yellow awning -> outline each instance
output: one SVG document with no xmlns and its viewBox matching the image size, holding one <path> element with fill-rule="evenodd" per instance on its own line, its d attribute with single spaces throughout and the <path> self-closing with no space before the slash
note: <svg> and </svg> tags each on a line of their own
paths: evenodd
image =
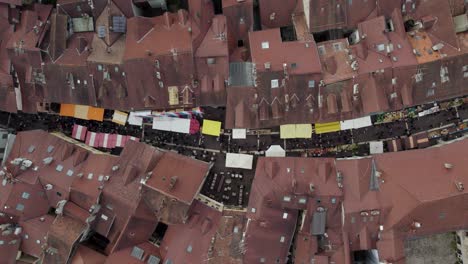
<svg viewBox="0 0 468 264">
<path fill-rule="evenodd" d="M 329 123 L 319 123 L 315 124 L 315 133 L 318 134 L 334 132 L 342 130 L 341 129 L 340 122 L 331 122 Z"/>
<path fill-rule="evenodd" d="M 119 111 L 115 110 L 117 111 L 114 111 L 112 122 L 116 123 L 120 125 L 125 125 L 128 117 L 128 114 L 124 112 Z"/>
<path fill-rule="evenodd" d="M 221 132 L 221 122 L 217 121 L 210 120 L 204 119 L 203 121 L 202 134 L 214 136 L 219 136 Z"/>
<path fill-rule="evenodd" d="M 89 106 L 81 105 L 75 105 L 74 117 L 77 118 L 87 120 L 89 120 L 88 116 L 89 108 L 90 108 Z"/>
<path fill-rule="evenodd" d="M 281 125 L 280 128 L 280 138 L 283 139 L 288 139 L 295 138 L 296 136 L 296 125 L 294 124 L 289 124 L 285 125 Z"/>
<path fill-rule="evenodd" d="M 312 125 L 310 124 L 296 124 L 295 130 L 296 129 L 295 133 L 295 137 L 298 138 L 311 138 L 312 136 Z"/>
</svg>

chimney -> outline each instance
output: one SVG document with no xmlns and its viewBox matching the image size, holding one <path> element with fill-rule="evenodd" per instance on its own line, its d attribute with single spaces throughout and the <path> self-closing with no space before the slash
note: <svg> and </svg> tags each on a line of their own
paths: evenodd
<svg viewBox="0 0 468 264">
<path fill-rule="evenodd" d="M 183 9 L 179 9 L 178 11 L 178 15 L 179 23 L 184 26 L 186 25 L 187 20 L 185 11 Z"/>
<path fill-rule="evenodd" d="M 165 12 L 163 15 L 164 21 L 165 26 L 169 28 L 171 27 L 172 23 L 171 19 L 170 14 L 169 12 Z"/>
</svg>

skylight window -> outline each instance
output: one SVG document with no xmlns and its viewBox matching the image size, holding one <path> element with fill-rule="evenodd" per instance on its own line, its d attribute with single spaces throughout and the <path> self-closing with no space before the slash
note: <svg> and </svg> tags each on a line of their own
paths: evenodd
<svg viewBox="0 0 468 264">
<path fill-rule="evenodd" d="M 271 88 L 278 88 L 279 86 L 279 80 L 278 79 L 274 79 L 272 80 L 271 81 Z"/>
<path fill-rule="evenodd" d="M 269 49 L 269 42 L 266 41 L 261 43 L 262 49 Z"/>
</svg>

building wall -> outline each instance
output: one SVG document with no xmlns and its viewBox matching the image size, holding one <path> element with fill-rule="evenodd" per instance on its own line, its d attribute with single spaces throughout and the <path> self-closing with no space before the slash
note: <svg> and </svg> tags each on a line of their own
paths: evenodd
<svg viewBox="0 0 468 264">
<path fill-rule="evenodd" d="M 461 263 L 468 263 L 468 230 L 460 230 L 456 232 L 456 233 L 458 237 L 457 240 L 457 258 L 463 262 Z"/>
</svg>

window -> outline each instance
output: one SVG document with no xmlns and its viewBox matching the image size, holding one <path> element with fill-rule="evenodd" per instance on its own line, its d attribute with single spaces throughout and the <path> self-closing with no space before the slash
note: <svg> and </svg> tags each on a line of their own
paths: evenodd
<svg viewBox="0 0 468 264">
<path fill-rule="evenodd" d="M 306 204 L 307 200 L 306 198 L 300 198 L 298 202 L 300 203 L 298 204 Z"/>
<path fill-rule="evenodd" d="M 242 40 L 238 40 L 237 45 L 239 47 L 244 47 L 244 41 Z"/>
<path fill-rule="evenodd" d="M 210 65 L 215 64 L 216 63 L 216 59 L 214 58 L 207 58 L 207 64 Z"/>
<path fill-rule="evenodd" d="M 291 68 L 293 69 L 297 68 L 297 63 L 291 63 Z"/>
<path fill-rule="evenodd" d="M 115 67 L 114 70 L 116 73 L 119 72 L 119 68 L 117 67 Z"/>
<path fill-rule="evenodd" d="M 309 80 L 308 83 L 308 88 L 314 88 L 315 86 L 315 80 Z"/>
<path fill-rule="evenodd" d="M 385 44 L 378 44 L 376 47 L 378 52 L 381 52 L 385 50 Z"/>
<path fill-rule="evenodd" d="M 157 74 L 156 75 L 157 79 L 161 79 L 161 75 L 159 71 L 155 73 Z"/>
<path fill-rule="evenodd" d="M 283 199 L 284 202 L 290 202 L 291 201 L 291 197 L 289 196 L 284 196 Z"/>
<path fill-rule="evenodd" d="M 260 258 L 260 263 L 265 263 L 266 261 L 267 260 L 263 257 Z"/>
<path fill-rule="evenodd" d="M 97 66 L 97 70 L 100 71 L 104 70 L 103 69 L 103 66 L 99 64 Z"/>
<path fill-rule="evenodd" d="M 271 81 L 271 88 L 278 88 L 279 86 L 279 80 L 278 79 L 274 79 L 272 80 Z"/>
<path fill-rule="evenodd" d="M 89 173 L 87 178 L 90 179 L 94 178 L 93 177 L 93 173 Z"/>
<path fill-rule="evenodd" d="M 333 43 L 333 47 L 334 51 L 341 51 L 342 49 L 342 43 L 340 42 L 336 42 L 338 43 Z"/>
<path fill-rule="evenodd" d="M 267 42 L 262 42 L 261 45 L 262 49 L 269 49 L 269 42 L 265 41 Z"/>
<path fill-rule="evenodd" d="M 422 73 L 418 73 L 416 74 L 415 75 L 415 79 L 416 83 L 418 83 L 422 81 L 423 80 L 423 76 Z"/>
<path fill-rule="evenodd" d="M 30 195 L 28 192 L 23 192 L 22 194 L 22 198 L 25 199 L 29 199 Z"/>
<path fill-rule="evenodd" d="M 162 89 L 164 87 L 164 83 L 161 81 L 159 81 L 159 85 Z"/>
<path fill-rule="evenodd" d="M 56 195 L 60 197 L 63 195 L 59 192 L 56 192 Z"/>
<path fill-rule="evenodd" d="M 32 145 L 28 148 L 28 152 L 31 153 L 33 153 L 35 149 L 35 147 L 36 146 Z"/>
<path fill-rule="evenodd" d="M 63 170 L 63 166 L 61 165 L 57 165 L 56 167 L 56 171 L 61 172 Z"/>
<path fill-rule="evenodd" d="M 280 242 L 283 243 L 285 242 L 285 237 L 283 236 L 280 237 Z"/>
<path fill-rule="evenodd" d="M 160 64 L 159 60 L 156 60 L 155 63 L 155 67 L 159 69 L 160 68 Z"/>
<path fill-rule="evenodd" d="M 251 208 L 251 212 L 254 213 L 256 212 L 256 208 Z"/>
<path fill-rule="evenodd" d="M 331 198 L 331 202 L 332 204 L 336 204 L 336 198 Z"/>
<path fill-rule="evenodd" d="M 23 211 L 24 209 L 24 205 L 20 203 L 18 203 L 16 207 L 16 210 L 19 211 Z"/>
<path fill-rule="evenodd" d="M 70 177 L 73 176 L 73 172 L 74 174 L 73 170 L 68 170 L 66 174 L 66 175 Z"/>
<path fill-rule="evenodd" d="M 193 248 L 191 247 L 193 246 L 189 245 L 188 246 L 186 249 L 187 252 L 190 253 L 191 253 Z"/>
<path fill-rule="evenodd" d="M 54 150 L 54 146 L 50 145 L 49 145 L 47 149 L 47 152 L 50 153 Z"/>
<path fill-rule="evenodd" d="M 429 88 L 427 91 L 426 97 L 429 97 L 434 96 L 435 92 L 435 89 L 433 88 Z"/>
<path fill-rule="evenodd" d="M 326 54 L 326 50 L 324 46 L 322 45 L 323 46 L 318 46 L 318 51 L 319 55 L 325 55 Z"/>
<path fill-rule="evenodd" d="M 288 215 L 289 214 L 285 212 L 284 214 L 283 212 L 283 219 L 287 219 Z"/>
</svg>

